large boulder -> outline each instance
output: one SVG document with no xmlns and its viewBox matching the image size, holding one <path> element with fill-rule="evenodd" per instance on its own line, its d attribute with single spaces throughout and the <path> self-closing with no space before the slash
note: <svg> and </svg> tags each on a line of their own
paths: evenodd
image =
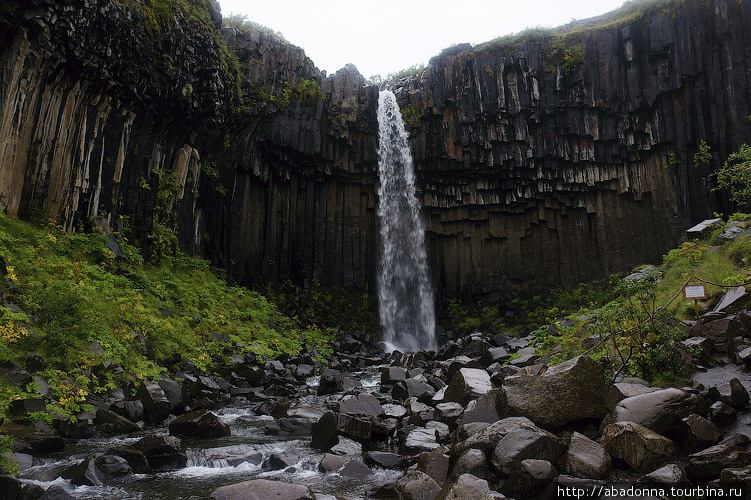
<svg viewBox="0 0 751 500">
<path fill-rule="evenodd" d="M 611 463 L 611 458 L 601 445 L 593 441 L 580 433 L 574 432 L 571 437 L 568 449 L 563 459 L 564 471 L 568 474 L 579 478 L 596 479 L 602 479 L 606 478 L 609 472 Z"/>
<path fill-rule="evenodd" d="M 493 389 L 476 399 L 469 402 L 459 420 L 459 425 L 475 422 L 482 422 L 493 423 L 508 416 L 508 406 L 504 389 Z M 452 403 L 442 403 L 446 405 Z"/>
<path fill-rule="evenodd" d="M 408 472 L 394 483 L 394 489 L 397 493 L 400 500 L 434 500 L 438 494 L 441 488 L 430 476 L 422 472 L 417 470 Z"/>
<path fill-rule="evenodd" d="M 342 400 L 339 405 L 339 413 L 362 415 L 369 415 L 377 417 L 383 414 L 384 412 L 383 408 L 378 401 L 373 395 L 367 393 L 363 393 L 355 397 L 343 399 Z"/>
<path fill-rule="evenodd" d="M 641 425 L 631 422 L 618 422 L 609 425 L 605 428 L 601 440 L 601 446 L 614 457 L 624 460 L 630 467 L 638 472 L 648 473 L 666 464 L 674 450 L 674 443 L 667 438 Z"/>
<path fill-rule="evenodd" d="M 139 387 L 136 395 L 137 399 L 141 401 L 143 405 L 146 420 L 152 423 L 157 423 L 163 421 L 168 417 L 170 410 L 170 403 L 164 391 L 156 382 L 145 380 Z"/>
<path fill-rule="evenodd" d="M 602 369 L 599 364 L 587 356 L 580 356 L 550 368 L 540 375 L 517 375 L 505 378 L 503 387 L 510 413 L 527 417 L 538 425 L 550 428 L 558 428 L 573 421 L 589 419 L 602 419 L 608 412 L 605 395 L 606 391 Z"/>
<path fill-rule="evenodd" d="M 179 439 L 172 436 L 161 436 L 151 435 L 143 438 L 129 447 L 129 449 L 141 452 L 146 458 L 150 468 L 156 471 L 171 471 L 186 467 L 187 463 L 187 457 L 185 452 Z"/>
<path fill-rule="evenodd" d="M 747 449 L 750 442 L 749 438 L 743 435 L 732 435 L 716 445 L 689 456 L 689 461 L 686 467 L 686 474 L 692 482 L 706 482 L 718 478 L 723 469 L 741 467 L 751 465 L 751 454 Z"/>
<path fill-rule="evenodd" d="M 511 472 L 510 477 L 503 484 L 501 491 L 504 494 L 516 498 L 529 498 L 542 493 L 557 477 L 557 472 L 551 463 L 545 460 L 531 459 L 525 459 L 515 465 Z"/>
<path fill-rule="evenodd" d="M 658 433 L 667 433 L 675 430 L 682 419 L 692 414 L 706 415 L 709 409 L 708 403 L 705 398 L 698 394 L 690 393 L 680 389 L 668 388 L 627 398 L 620 401 L 612 412 L 602 423 L 602 429 L 614 422 L 633 422 L 648 428 Z"/>
<path fill-rule="evenodd" d="M 181 416 L 169 423 L 169 432 L 171 436 L 186 437 L 193 437 L 208 438 L 223 437 L 231 435 L 230 427 L 216 415 L 205 409 L 190 412 Z"/>
<path fill-rule="evenodd" d="M 492 464 L 502 477 L 508 476 L 521 461 L 528 459 L 539 459 L 556 463 L 566 449 L 566 444 L 564 440 L 549 432 L 532 425 L 522 425 L 507 434 L 499 440 L 493 451 L 492 458 Z"/>
<path fill-rule="evenodd" d="M 444 393 L 444 400 L 448 402 L 456 402 L 466 406 L 471 400 L 476 399 L 490 391 L 492 387 L 489 374 L 485 370 L 474 368 L 460 368 L 453 376 L 449 384 Z"/>
<path fill-rule="evenodd" d="M 209 496 L 209 500 L 265 500 L 269 499 L 280 500 L 314 500 L 315 496 L 309 488 L 305 486 L 292 484 L 278 481 L 271 481 L 263 479 L 257 479 L 221 487 L 211 492 Z"/>
</svg>

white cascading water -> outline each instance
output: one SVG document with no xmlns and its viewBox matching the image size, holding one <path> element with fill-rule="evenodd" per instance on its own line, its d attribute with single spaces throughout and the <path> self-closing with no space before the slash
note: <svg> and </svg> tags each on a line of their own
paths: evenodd
<svg viewBox="0 0 751 500">
<path fill-rule="evenodd" d="M 434 305 L 425 249 L 425 231 L 419 216 L 419 205 L 415 193 L 415 183 L 411 152 L 407 140 L 407 135 L 400 111 L 394 95 L 391 91 L 380 91 L 378 108 L 379 138 L 378 158 L 380 179 L 378 213 L 380 219 L 381 251 L 378 279 L 379 313 L 387 352 L 396 349 L 407 351 L 436 348 Z"/>
</svg>

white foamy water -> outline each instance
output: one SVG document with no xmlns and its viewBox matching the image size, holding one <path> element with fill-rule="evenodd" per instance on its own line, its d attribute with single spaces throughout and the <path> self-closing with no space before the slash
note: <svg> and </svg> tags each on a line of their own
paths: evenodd
<svg viewBox="0 0 751 500">
<path fill-rule="evenodd" d="M 383 340 L 393 349 L 412 351 L 436 348 L 434 303 L 427 263 L 424 228 L 419 216 L 419 204 L 415 194 L 415 182 L 411 151 L 408 144 L 408 138 L 396 99 L 392 91 L 380 91 L 378 110 L 379 136 L 378 158 L 380 179 L 378 213 L 380 219 L 381 253 L 378 274 L 378 289 L 380 321 L 383 328 Z"/>
</svg>

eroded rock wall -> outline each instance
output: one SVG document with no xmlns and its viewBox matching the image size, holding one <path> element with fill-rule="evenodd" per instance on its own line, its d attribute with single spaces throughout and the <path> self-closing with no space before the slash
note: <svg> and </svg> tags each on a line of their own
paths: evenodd
<svg viewBox="0 0 751 500">
<path fill-rule="evenodd" d="M 376 87 L 367 87 L 353 65 L 327 77 L 300 50 L 265 32 L 220 28 L 213 2 L 189 1 L 209 13 L 210 20 L 175 11 L 159 29 L 128 0 L 11 0 L 0 5 L 0 206 L 14 216 L 48 215 L 72 231 L 92 215 L 106 214 L 114 224 L 126 215 L 133 233 L 147 246 L 155 221 L 174 227 L 181 244 L 207 257 L 244 284 L 287 279 L 349 287 L 373 286 L 378 255 Z M 751 140 L 749 100 L 751 3 L 716 0 L 709 2 L 663 2 L 643 15 L 630 15 L 613 22 L 583 22 L 555 36 L 538 34 L 476 47 L 457 46 L 436 57 L 420 76 L 393 84 L 412 137 L 418 182 L 428 233 L 428 253 L 437 291 L 442 295 L 568 285 L 656 259 L 680 239 L 685 226 L 727 206 L 711 188 L 709 173 L 742 143 Z M 691 161 L 701 139 L 713 147 L 712 165 L 694 168 Z M 238 95 L 228 57 L 222 55 L 221 40 L 237 55 L 241 77 Z"/>
</svg>

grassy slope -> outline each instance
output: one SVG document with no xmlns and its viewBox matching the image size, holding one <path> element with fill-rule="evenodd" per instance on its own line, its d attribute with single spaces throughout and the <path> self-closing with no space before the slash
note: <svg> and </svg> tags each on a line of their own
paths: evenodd
<svg viewBox="0 0 751 500">
<path fill-rule="evenodd" d="M 213 356 L 226 354 L 225 346 L 210 333 L 227 335 L 240 351 L 250 349 L 273 358 L 280 353 L 297 353 L 307 347 L 325 356 L 329 351 L 327 344 L 334 334 L 311 326 L 302 329 L 295 320 L 284 315 L 261 294 L 229 285 L 211 272 L 208 262 L 178 252 L 176 257 L 164 260 L 160 266 L 145 264 L 136 248 L 123 243 L 131 262 L 118 261 L 107 247 L 104 236 L 96 234 L 67 234 L 54 225 L 37 226 L 0 215 L 0 253 L 5 261 L 5 274 L 0 285 L 3 302 L 11 307 L 0 307 L 0 362 L 16 361 L 26 353 L 37 352 L 50 364 L 42 374 L 52 384 L 54 397 L 65 412 L 75 412 L 88 393 L 101 391 L 147 377 L 159 377 L 165 366 L 187 357 L 203 369 L 209 366 Z M 90 377 L 91 369 L 104 360 L 111 360 L 123 366 L 125 373 L 117 376 Z M 10 400 L 24 394 L 19 388 L 0 386 L 0 417 L 4 412 Z M 153 359 L 142 348 L 142 338 L 153 345 Z M 99 343 L 105 354 L 96 354 L 90 347 L 91 340 Z"/>
</svg>

